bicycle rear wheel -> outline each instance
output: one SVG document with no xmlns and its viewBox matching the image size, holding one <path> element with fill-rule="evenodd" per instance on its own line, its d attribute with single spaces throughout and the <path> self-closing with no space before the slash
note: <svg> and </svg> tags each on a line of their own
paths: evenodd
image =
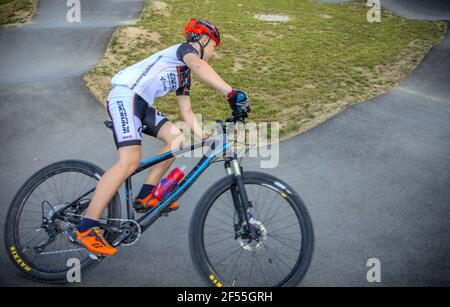
<svg viewBox="0 0 450 307">
<path fill-rule="evenodd" d="M 89 162 L 74 160 L 67 160 L 52 164 L 40 170 L 27 180 L 17 193 L 14 198 L 9 209 L 5 226 L 5 242 L 9 257 L 18 270 L 28 278 L 38 281 L 50 283 L 62 283 L 67 282 L 67 271 L 71 268 L 67 266 L 69 259 L 77 258 L 80 262 L 82 274 L 100 262 L 103 258 L 96 260 L 90 258 L 88 251 L 70 242 L 69 237 L 70 231 L 76 227 L 92 196 L 98 181 L 104 172 L 101 168 Z M 117 193 L 105 211 L 103 218 L 121 218 L 120 198 Z M 105 238 L 109 241 L 114 239 L 107 233 Z M 108 225 L 115 225 L 115 222 L 108 221 Z M 72 202 L 73 206 L 66 208 Z"/>
<path fill-rule="evenodd" d="M 191 256 L 197 270 L 204 280 L 211 285 L 219 286 L 254 287 L 265 287 L 296 286 L 302 280 L 308 269 L 313 253 L 314 237 L 311 219 L 303 202 L 299 195 L 285 183 L 279 179 L 267 174 L 255 172 L 245 172 L 242 177 L 247 194 L 252 206 L 250 210 L 252 217 L 251 222 L 258 232 L 258 240 L 251 241 L 243 234 L 236 209 L 233 204 L 231 189 L 235 183 L 233 175 L 225 177 L 212 186 L 202 197 L 192 216 L 189 235 Z"/>
</svg>

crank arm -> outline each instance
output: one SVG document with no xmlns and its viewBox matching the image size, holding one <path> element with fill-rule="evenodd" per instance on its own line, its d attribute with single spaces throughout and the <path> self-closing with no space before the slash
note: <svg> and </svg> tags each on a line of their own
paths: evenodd
<svg viewBox="0 0 450 307">
<path fill-rule="evenodd" d="M 116 247 L 131 234 L 129 233 L 123 232 L 125 233 L 123 233 L 110 244 L 114 247 Z"/>
</svg>

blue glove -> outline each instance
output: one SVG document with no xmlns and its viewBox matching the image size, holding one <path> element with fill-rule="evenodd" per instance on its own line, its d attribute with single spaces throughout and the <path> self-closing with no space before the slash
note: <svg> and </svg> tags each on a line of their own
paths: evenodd
<svg viewBox="0 0 450 307">
<path fill-rule="evenodd" d="M 237 90 L 233 89 L 227 96 L 227 99 L 230 106 L 233 111 L 235 116 L 240 117 L 247 117 L 248 113 L 252 112 L 251 111 L 250 103 L 246 92 L 241 90 Z"/>
</svg>

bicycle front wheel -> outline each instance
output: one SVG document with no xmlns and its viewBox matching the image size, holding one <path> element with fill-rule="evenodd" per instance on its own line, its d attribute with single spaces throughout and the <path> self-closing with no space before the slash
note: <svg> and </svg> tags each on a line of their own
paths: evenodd
<svg viewBox="0 0 450 307">
<path fill-rule="evenodd" d="M 211 285 L 219 286 L 250 287 L 278 287 L 297 286 L 306 273 L 312 257 L 314 241 L 313 229 L 311 220 L 307 210 L 300 196 L 288 185 L 279 179 L 267 174 L 256 172 L 245 172 L 242 177 L 247 194 L 252 206 L 249 210 L 252 217 L 251 222 L 258 232 L 258 240 L 250 240 L 242 233 L 242 222 L 234 205 L 231 191 L 235 184 L 235 180 L 233 175 L 225 177 L 212 186 L 201 199 L 192 216 L 189 235 L 191 256 L 195 267 L 204 280 Z"/>
</svg>

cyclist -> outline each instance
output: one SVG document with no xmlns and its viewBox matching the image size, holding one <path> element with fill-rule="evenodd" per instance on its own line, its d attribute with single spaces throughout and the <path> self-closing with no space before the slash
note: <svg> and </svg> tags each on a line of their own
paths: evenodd
<svg viewBox="0 0 450 307">
<path fill-rule="evenodd" d="M 169 47 L 121 71 L 111 79 L 112 89 L 108 96 L 107 110 L 113 124 L 114 138 L 119 155 L 118 160 L 102 177 L 97 184 L 94 194 L 84 217 L 72 235 L 72 239 L 93 253 L 103 255 L 113 255 L 118 251 L 104 239 L 99 227 L 99 220 L 105 208 L 123 183 L 137 168 L 141 159 L 141 133 L 155 137 L 165 142 L 158 155 L 180 146 L 185 141 L 182 132 L 159 111 L 152 107 L 155 99 L 175 91 L 179 108 L 183 119 L 196 136 L 203 138 L 207 137 L 198 123 L 191 108 L 190 93 L 191 78 L 190 71 L 194 72 L 198 77 L 225 96 L 235 116 L 245 117 L 250 110 L 247 94 L 243 91 L 234 89 L 219 76 L 208 64 L 216 47 L 220 46 L 220 35 L 218 29 L 211 23 L 205 20 L 191 18 L 185 29 L 186 42 Z M 159 182 L 174 160 L 173 158 L 151 167 L 143 185 L 134 203 L 134 207 L 139 210 L 146 209 L 152 206 L 149 202 L 152 190 Z M 169 208 L 175 209 L 179 206 L 173 202 Z"/>
</svg>

